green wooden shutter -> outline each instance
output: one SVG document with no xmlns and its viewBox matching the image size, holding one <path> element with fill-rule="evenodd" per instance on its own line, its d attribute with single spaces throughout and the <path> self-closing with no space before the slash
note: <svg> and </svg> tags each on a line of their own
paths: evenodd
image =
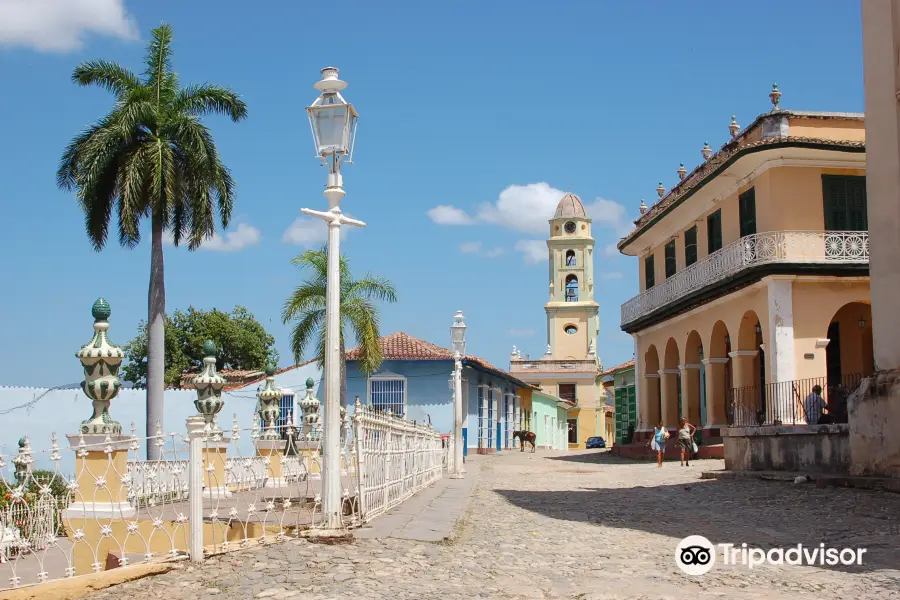
<svg viewBox="0 0 900 600">
<path fill-rule="evenodd" d="M 667 279 L 675 274 L 677 269 L 676 254 L 676 242 L 673 240 L 665 245 L 665 277 Z"/>
<path fill-rule="evenodd" d="M 739 196 L 740 235 L 742 237 L 755 234 L 757 232 L 756 223 L 755 196 L 755 188 L 751 188 Z"/>
<path fill-rule="evenodd" d="M 694 226 L 685 231 L 684 237 L 685 243 L 685 265 L 689 266 L 693 264 L 697 261 L 697 227 Z"/>
<path fill-rule="evenodd" d="M 841 176 L 822 175 L 823 185 L 824 217 L 826 231 L 841 231 L 847 229 L 847 207 L 846 184 Z"/>
<path fill-rule="evenodd" d="M 708 241 L 708 253 L 710 254 L 722 248 L 721 208 L 707 217 Z"/>
<path fill-rule="evenodd" d="M 866 182 L 865 177 L 856 176 L 846 177 L 847 183 L 847 191 L 848 225 L 849 229 L 855 231 L 868 231 L 867 214 Z"/>
<path fill-rule="evenodd" d="M 654 261 L 654 256 L 650 254 L 645 260 L 645 291 L 655 286 L 655 282 Z"/>
</svg>

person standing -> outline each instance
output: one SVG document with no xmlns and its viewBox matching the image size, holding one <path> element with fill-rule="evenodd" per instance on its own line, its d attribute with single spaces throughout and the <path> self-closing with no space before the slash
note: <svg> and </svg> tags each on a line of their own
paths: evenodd
<svg viewBox="0 0 900 600">
<path fill-rule="evenodd" d="M 657 453 L 657 457 L 658 467 L 662 467 L 664 457 L 666 442 L 670 436 L 662 421 L 661 420 L 656 428 L 654 428 L 653 437 L 651 442 Z"/>
<path fill-rule="evenodd" d="M 682 416 L 677 433 L 678 437 L 678 445 L 680 449 L 680 454 L 681 466 L 689 466 L 689 460 L 693 450 L 696 427 L 689 423 L 687 419 Z"/>
</svg>

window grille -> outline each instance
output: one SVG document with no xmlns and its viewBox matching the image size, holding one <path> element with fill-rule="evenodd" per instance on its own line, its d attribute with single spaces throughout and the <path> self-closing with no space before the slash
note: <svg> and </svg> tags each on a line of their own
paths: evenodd
<svg viewBox="0 0 900 600">
<path fill-rule="evenodd" d="M 375 410 L 385 412 L 389 410 L 396 416 L 401 416 L 405 415 L 405 380 L 401 379 L 372 379 L 370 382 L 370 403 Z"/>
</svg>

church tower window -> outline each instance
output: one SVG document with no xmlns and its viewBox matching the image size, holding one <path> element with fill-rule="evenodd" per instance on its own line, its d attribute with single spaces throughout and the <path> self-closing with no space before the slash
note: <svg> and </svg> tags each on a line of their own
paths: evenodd
<svg viewBox="0 0 900 600">
<path fill-rule="evenodd" d="M 576 259 L 574 250 L 566 250 L 566 266 L 576 266 Z"/>
<path fill-rule="evenodd" d="M 578 278 L 573 274 L 571 274 L 566 277 L 565 284 L 565 298 L 566 302 L 578 302 Z"/>
</svg>

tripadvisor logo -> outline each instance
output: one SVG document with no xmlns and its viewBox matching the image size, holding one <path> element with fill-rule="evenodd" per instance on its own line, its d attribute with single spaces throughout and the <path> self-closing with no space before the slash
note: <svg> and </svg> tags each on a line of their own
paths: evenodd
<svg viewBox="0 0 900 600">
<path fill-rule="evenodd" d="M 718 551 L 721 551 L 722 565 L 743 565 L 750 569 L 764 565 L 805 565 L 812 566 L 861 565 L 866 548 L 841 548 L 829 547 L 822 543 L 817 546 L 808 547 L 801 544 L 785 548 L 774 548 L 766 549 L 748 546 L 745 542 L 739 545 L 728 543 L 713 544 L 703 536 L 692 535 L 680 541 L 676 547 L 675 556 L 676 565 L 686 574 L 696 576 L 709 572 L 716 563 Z"/>
</svg>

